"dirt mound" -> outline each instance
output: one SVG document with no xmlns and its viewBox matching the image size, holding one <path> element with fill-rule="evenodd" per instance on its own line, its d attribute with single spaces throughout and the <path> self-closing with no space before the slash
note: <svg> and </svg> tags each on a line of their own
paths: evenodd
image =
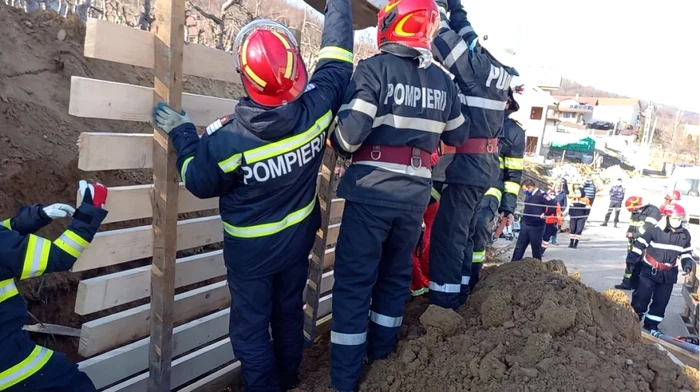
<svg viewBox="0 0 700 392">
<path fill-rule="evenodd" d="M 78 179 L 85 178 L 99 180 L 110 186 L 142 184 L 153 182 L 150 170 L 95 172 L 86 173 L 77 169 L 78 150 L 76 143 L 81 132 L 98 131 L 139 133 L 152 131 L 152 127 L 143 123 L 76 118 L 68 114 L 71 75 L 152 87 L 153 77 L 150 70 L 83 57 L 84 29 L 75 18 L 65 19 L 50 11 L 37 11 L 29 15 L 0 1 L 0 105 L 0 220 L 13 215 L 20 204 L 48 204 L 59 202 L 74 204 Z M 41 322 L 59 324 L 79 328 L 81 323 L 105 314 L 105 312 L 82 318 L 73 312 L 77 283 L 81 278 L 134 266 L 124 265 L 79 274 L 63 273 L 20 282 L 20 290 L 29 303 L 30 312 Z M 197 78 L 186 78 L 184 91 L 235 99 L 243 94 L 239 86 Z M 35 335 L 36 339 L 41 343 L 71 354 L 77 345 L 77 338 L 45 339 L 46 335 Z M 65 222 L 55 222 L 38 233 L 54 239 L 63 231 Z M 133 222 L 105 225 L 102 230 L 145 224 L 151 222 Z"/>
<path fill-rule="evenodd" d="M 625 296 L 615 290 L 600 294 L 568 276 L 563 261 L 542 263 L 532 258 L 487 269 L 467 307 L 459 313 L 431 306 L 419 319 L 425 331 L 420 337 L 403 339 L 390 358 L 371 364 L 359 390 L 372 392 L 407 391 L 666 391 L 698 390 L 697 372 L 689 368 L 681 369 L 664 353 L 654 346 L 640 342 L 640 328 Z M 315 370 L 298 389 L 304 391 L 324 391 L 328 385 L 327 368 Z"/>
</svg>

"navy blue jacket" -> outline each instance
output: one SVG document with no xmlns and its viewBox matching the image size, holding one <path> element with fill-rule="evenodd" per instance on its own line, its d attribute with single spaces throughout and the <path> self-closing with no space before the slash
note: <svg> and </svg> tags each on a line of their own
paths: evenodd
<svg viewBox="0 0 700 392">
<path fill-rule="evenodd" d="M 439 60 L 454 76 L 460 90 L 460 99 L 465 107 L 471 122 L 469 138 L 492 139 L 501 137 L 505 116 L 505 110 L 508 99 L 508 91 L 512 77 L 518 73 L 515 69 L 502 66 L 476 43 L 477 36 L 467 18 L 465 9 L 461 8 L 451 9 L 449 22 L 443 9 L 441 9 L 442 25 L 433 43 L 433 52 Z M 495 181 L 499 175 L 499 162 L 497 153 L 491 154 L 444 154 L 433 173 L 433 179 L 437 181 L 487 187 Z"/>
<path fill-rule="evenodd" d="M 76 212 L 72 221 L 60 237 L 52 242 L 32 234 L 53 221 L 43 211 L 43 206 L 22 207 L 15 216 L 0 223 L 0 342 L 12 334 L 19 331 L 28 319 L 26 303 L 19 294 L 14 280 L 22 280 L 52 272 L 70 270 L 81 253 L 92 240 L 101 223 L 107 215 L 107 211 L 83 202 Z"/>
<path fill-rule="evenodd" d="M 364 145 L 415 147 L 430 154 L 437 148 L 440 140 L 452 146 L 461 145 L 468 135 L 469 123 L 462 113 L 462 106 L 458 98 L 458 89 L 447 73 L 433 63 L 426 68 L 419 68 L 417 59 L 388 53 L 382 53 L 359 62 L 338 115 L 338 127 L 331 136 L 331 143 L 341 155 L 348 155 Z M 430 162 L 423 162 L 426 166 L 416 170 L 409 165 L 371 161 L 354 161 L 341 179 L 337 194 L 349 201 L 423 212 L 428 204 L 432 187 Z"/>
<path fill-rule="evenodd" d="M 537 187 L 533 193 L 525 197 L 525 204 L 523 212 L 522 222 L 531 226 L 541 226 L 545 225 L 545 220 L 539 216 L 544 215 L 552 214 L 552 211 L 556 212 L 556 201 L 548 197 L 547 193 L 538 188 Z"/>
<path fill-rule="evenodd" d="M 662 223 L 652 226 L 636 239 L 631 250 L 628 254 L 626 260 L 626 264 L 635 264 L 640 261 L 643 265 L 642 274 L 658 283 L 667 284 L 675 284 L 678 276 L 678 267 L 677 262 L 679 258 L 683 268 L 691 268 L 694 263 L 692 256 L 691 236 L 688 230 L 682 227 L 678 229 L 674 229 Z M 672 268 L 668 270 L 652 271 L 652 266 L 646 258 L 650 258 L 660 263 L 664 263 Z"/>
<path fill-rule="evenodd" d="M 525 136 L 525 131 L 518 122 L 507 117 L 504 122 L 503 132 L 499 140 L 499 162 L 501 168 L 496 187 L 504 193 L 500 203 L 499 212 L 513 213 L 517 206 L 518 195 L 521 187 L 522 173 L 524 166 Z"/>
<path fill-rule="evenodd" d="M 615 185 L 609 190 L 610 200 L 611 202 L 620 203 L 624 201 L 625 195 L 625 189 L 623 186 L 619 185 Z"/>
<path fill-rule="evenodd" d="M 320 216 L 316 193 L 317 177 L 324 153 L 328 128 L 340 107 L 352 73 L 353 32 L 349 0 L 328 0 L 319 60 L 306 90 L 300 98 L 289 104 L 275 108 L 268 108 L 257 105 L 247 98 L 243 98 L 235 108 L 235 113 L 218 120 L 207 128 L 207 133 L 199 140 L 193 123 L 183 124 L 169 133 L 178 154 L 177 164 L 186 187 L 194 196 L 201 198 L 220 197 L 220 212 L 224 226 L 224 256 L 228 271 L 240 277 L 253 278 L 281 271 L 308 251 L 320 222 Z"/>
</svg>

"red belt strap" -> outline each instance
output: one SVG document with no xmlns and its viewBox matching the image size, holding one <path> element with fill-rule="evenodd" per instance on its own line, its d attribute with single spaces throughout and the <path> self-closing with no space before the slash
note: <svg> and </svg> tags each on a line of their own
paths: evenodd
<svg viewBox="0 0 700 392">
<path fill-rule="evenodd" d="M 443 153 L 478 154 L 498 154 L 498 138 L 470 138 L 465 143 L 458 147 L 454 147 L 443 144 L 442 149 Z"/>
<path fill-rule="evenodd" d="M 652 266 L 652 268 L 663 271 L 667 271 L 673 269 L 676 265 L 675 261 L 672 265 L 671 265 L 664 263 L 659 262 L 647 253 L 646 253 L 644 257 L 645 261 Z"/>
<path fill-rule="evenodd" d="M 371 145 L 363 144 L 358 150 L 354 152 L 352 158 L 353 162 L 364 161 L 374 161 L 404 165 L 408 165 L 416 169 L 423 167 L 431 169 L 431 153 L 418 148 L 405 146 L 399 146 Z"/>
</svg>

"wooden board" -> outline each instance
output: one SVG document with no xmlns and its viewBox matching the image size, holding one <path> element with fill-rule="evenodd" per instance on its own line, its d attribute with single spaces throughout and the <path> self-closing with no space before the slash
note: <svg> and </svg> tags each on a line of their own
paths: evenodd
<svg viewBox="0 0 700 392">
<path fill-rule="evenodd" d="M 144 122 L 153 122 L 154 88 L 73 76 L 71 82 L 69 114 L 79 117 Z M 198 126 L 208 126 L 219 118 L 233 113 L 238 101 L 201 95 L 182 93 L 182 109 L 186 111 L 193 123 Z"/>
<path fill-rule="evenodd" d="M 221 391 L 226 390 L 227 387 L 239 384 L 241 373 L 241 364 L 239 360 L 221 369 L 216 371 L 197 381 L 179 390 L 178 392 L 202 392 Z"/>
<path fill-rule="evenodd" d="M 86 33 L 84 49 L 85 57 L 93 58 L 148 68 L 154 68 L 154 37 L 153 33 L 97 19 L 88 19 L 86 26 Z M 185 44 L 183 54 L 183 74 L 224 81 L 241 85 L 241 80 L 233 65 L 235 61 L 232 54 L 202 45 L 192 44 Z"/>
<path fill-rule="evenodd" d="M 128 169 L 147 169 L 152 168 L 152 148 L 153 134 L 111 133 L 89 132 L 80 134 L 78 142 L 79 153 L 78 168 L 84 171 L 94 171 Z"/>
<path fill-rule="evenodd" d="M 329 249 L 327 249 L 325 253 L 323 269 L 326 270 L 334 266 L 335 259 L 336 255 L 335 251 L 335 247 Z"/>
<path fill-rule="evenodd" d="M 169 382 L 171 388 L 176 388 L 201 375 L 211 371 L 222 365 L 235 359 L 229 338 L 211 344 L 194 352 L 177 359 L 172 362 L 172 370 Z M 117 385 L 105 390 L 105 392 L 142 392 L 146 389 L 148 377 L 148 373 L 144 373 Z"/>
<path fill-rule="evenodd" d="M 151 265 L 100 276 L 80 281 L 76 298 L 75 313 L 82 315 L 88 314 L 148 297 L 150 293 Z M 176 265 L 175 287 L 179 288 L 227 274 L 223 259 L 223 250 L 204 253 L 178 259 Z"/>
<path fill-rule="evenodd" d="M 153 198 L 153 184 L 135 185 L 129 186 L 109 187 L 109 196 L 105 205 L 105 209 L 110 212 L 102 224 L 147 218 L 151 218 L 153 214 L 152 202 Z M 208 210 L 218 209 L 219 198 L 200 199 L 191 194 L 185 187 L 183 183 L 179 183 L 178 209 L 178 213 L 184 213 Z M 81 204 L 82 200 L 78 191 L 77 198 L 77 205 Z"/>
<path fill-rule="evenodd" d="M 144 371 L 148 368 L 148 348 L 150 337 L 135 342 L 83 361 L 78 364 L 81 371 L 85 372 L 91 379 L 95 385 L 99 389 L 130 377 Z M 174 328 L 173 333 L 173 355 L 177 356 L 194 349 L 228 334 L 230 309 L 228 308 Z"/>
<path fill-rule="evenodd" d="M 153 256 L 153 227 L 149 225 L 97 233 L 91 244 L 82 254 L 73 267 L 73 272 L 88 270 L 146 258 Z M 180 221 L 177 223 L 178 227 L 177 249 L 182 250 L 216 243 L 223 241 L 223 229 L 219 215 Z"/>
<path fill-rule="evenodd" d="M 88 322 L 82 325 L 79 349 L 79 354 L 85 357 L 90 357 L 94 355 L 148 335 L 150 328 L 150 303 Z M 174 299 L 175 304 L 173 312 L 173 318 L 174 322 L 190 320 L 201 314 L 223 308 L 229 304 L 230 296 L 226 281 L 222 281 L 177 295 Z"/>
<path fill-rule="evenodd" d="M 337 241 L 340 229 L 340 223 L 336 224 L 335 224 L 328 226 L 328 236 L 327 243 L 328 245 L 337 243 Z"/>
</svg>

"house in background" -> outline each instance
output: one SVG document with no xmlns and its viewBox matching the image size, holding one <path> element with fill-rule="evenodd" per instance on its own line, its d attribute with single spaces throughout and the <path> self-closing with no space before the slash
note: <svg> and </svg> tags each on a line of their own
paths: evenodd
<svg viewBox="0 0 700 392">
<path fill-rule="evenodd" d="M 592 120 L 609 122 L 616 125 L 616 129 L 626 129 L 629 127 L 635 128 L 639 126 L 641 121 L 641 107 L 640 100 L 631 98 L 598 98 L 597 104 L 594 108 L 592 115 Z M 620 121 L 625 124 L 619 124 Z"/>
<path fill-rule="evenodd" d="M 557 99 L 558 103 L 555 114 L 559 120 L 558 121 L 579 124 L 588 124 L 592 122 L 593 111 L 598 102 L 598 98 L 592 97 L 579 97 L 578 95 L 573 97 L 569 96 L 553 96 Z"/>
<path fill-rule="evenodd" d="M 520 110 L 511 116 L 518 121 L 526 132 L 526 148 L 525 152 L 526 156 L 539 156 L 544 139 L 545 129 L 548 122 L 552 122 L 547 117 L 548 109 L 556 104 L 556 100 L 552 97 L 550 93 L 536 86 L 529 86 L 526 84 L 523 89 L 521 94 L 515 94 L 515 98 L 520 106 Z"/>
</svg>

